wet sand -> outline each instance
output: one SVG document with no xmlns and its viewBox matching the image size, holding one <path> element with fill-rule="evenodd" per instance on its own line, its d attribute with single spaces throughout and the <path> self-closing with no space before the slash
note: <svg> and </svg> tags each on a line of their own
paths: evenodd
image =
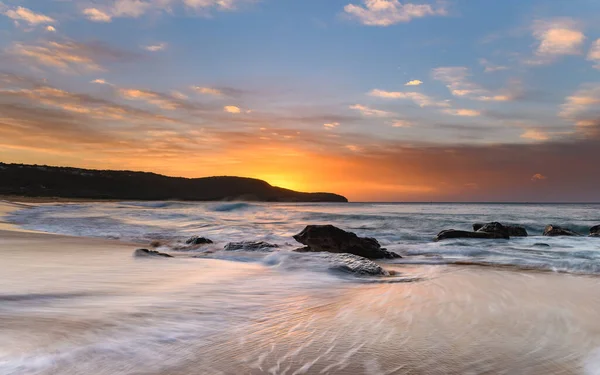
<svg viewBox="0 0 600 375">
<path fill-rule="evenodd" d="M 3 374 L 351 374 L 600 374 L 600 279 L 596 277 L 493 269 L 489 267 L 450 266 L 394 267 L 397 272 L 420 277 L 420 281 L 405 283 L 374 283 L 346 282 L 323 284 L 324 292 L 298 291 L 273 298 L 268 284 L 279 282 L 274 271 L 258 265 L 208 260 L 178 260 L 143 264 L 144 269 L 133 272 L 131 254 L 136 245 L 120 242 L 17 231 L 4 224 L 0 231 L 0 256 L 3 260 L 3 281 L 9 283 L 0 288 L 0 369 L 5 358 L 22 358 L 23 365 Z M 161 329 L 177 323 L 183 306 L 176 304 L 178 294 L 208 283 L 195 298 L 197 317 L 182 328 L 194 338 L 177 338 L 151 344 L 141 340 L 113 352 L 89 347 L 102 339 L 104 344 L 121 342 L 124 328 L 133 325 L 156 325 Z M 254 290 L 253 303 L 260 310 L 259 315 L 236 305 L 236 294 L 245 285 Z M 85 297 L 102 293 L 119 295 L 119 304 L 109 307 Z M 65 354 L 57 355 L 67 347 L 85 348 L 68 360 Z M 160 305 L 153 299 L 158 293 L 162 299 L 173 298 L 172 304 Z M 207 318 L 216 314 L 225 325 L 216 327 Z M 16 207 L 10 204 L 0 203 L 0 215 Z M 60 310 L 54 301 L 76 301 Z M 133 294 L 129 289 L 128 280 L 137 280 Z M 208 332 L 196 338 L 195 331 L 201 329 Z M 97 265 L 106 258 L 109 269 Z"/>
</svg>

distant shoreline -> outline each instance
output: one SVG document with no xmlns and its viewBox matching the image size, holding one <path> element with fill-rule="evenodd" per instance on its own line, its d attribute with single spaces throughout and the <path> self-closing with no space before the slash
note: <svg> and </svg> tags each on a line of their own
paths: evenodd
<svg viewBox="0 0 600 375">
<path fill-rule="evenodd" d="M 217 176 L 198 178 L 171 177 L 149 172 L 86 169 L 67 167 L 55 167 L 42 165 L 8 164 L 0 162 L 0 196 L 8 196 L 72 200 L 79 199 L 97 201 L 141 200 L 146 201 L 233 201 L 256 202 L 331 202 L 347 203 L 349 199 L 339 194 L 324 192 L 300 192 L 271 185 L 265 181 L 253 178 L 230 176 Z"/>
<path fill-rule="evenodd" d="M 429 204 L 452 205 L 600 205 L 600 202 L 445 202 L 389 202 L 367 201 L 341 202 L 286 202 L 250 201 L 238 200 L 249 203 L 342 203 L 350 205 L 370 204 L 391 205 L 405 204 L 408 205 L 424 205 Z M 43 197 L 12 195 L 0 195 L 0 200 L 19 203 L 78 203 L 92 203 L 133 201 L 148 202 L 153 202 L 158 200 L 138 199 L 115 199 L 55 197 Z M 229 200 L 218 201 L 212 200 L 200 201 L 194 200 L 166 199 L 164 201 L 196 203 L 213 202 L 234 202 Z"/>
</svg>

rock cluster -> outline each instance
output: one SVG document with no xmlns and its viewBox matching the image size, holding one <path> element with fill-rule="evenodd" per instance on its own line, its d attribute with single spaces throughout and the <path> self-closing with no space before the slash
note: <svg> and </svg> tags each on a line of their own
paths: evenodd
<svg viewBox="0 0 600 375">
<path fill-rule="evenodd" d="M 527 237 L 528 235 L 527 231 L 523 226 L 515 225 L 503 225 L 506 229 L 510 237 Z M 473 229 L 474 231 L 478 231 L 482 229 L 487 227 L 488 228 L 494 224 L 499 224 L 494 222 L 495 223 L 491 223 L 485 224 L 479 223 L 473 224 Z M 484 231 L 486 231 L 485 228 Z"/>
<path fill-rule="evenodd" d="M 485 224 L 474 224 L 473 226 L 474 232 L 450 229 L 441 231 L 435 238 L 435 241 L 450 239 L 461 238 L 490 239 L 509 239 L 512 232 L 519 236 L 527 235 L 525 228 L 517 226 L 506 226 L 498 222 L 492 222 Z"/>
<path fill-rule="evenodd" d="M 297 241 L 307 246 L 296 250 L 300 252 L 317 252 L 348 253 L 370 259 L 387 259 L 400 258 L 400 255 L 390 252 L 383 248 L 375 238 L 359 237 L 354 233 L 345 231 L 332 225 L 309 225 L 302 232 L 292 237 Z"/>
</svg>

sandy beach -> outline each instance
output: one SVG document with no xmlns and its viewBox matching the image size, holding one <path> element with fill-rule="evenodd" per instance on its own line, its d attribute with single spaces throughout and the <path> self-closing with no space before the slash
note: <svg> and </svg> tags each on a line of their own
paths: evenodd
<svg viewBox="0 0 600 375">
<path fill-rule="evenodd" d="M 400 273 L 420 278 L 412 282 L 358 282 L 338 281 L 328 276 L 308 278 L 303 274 L 285 273 L 257 264 L 208 259 L 135 260 L 131 255 L 137 244 L 115 241 L 26 232 L 4 224 L 0 231 L 0 250 L 3 285 L 0 295 L 0 374 L 381 374 L 598 374 L 600 370 L 600 327 L 596 319 L 600 306 L 600 281 L 597 277 L 458 266 L 388 266 Z M 0 204 L 0 215 L 22 207 L 6 202 Z"/>
</svg>

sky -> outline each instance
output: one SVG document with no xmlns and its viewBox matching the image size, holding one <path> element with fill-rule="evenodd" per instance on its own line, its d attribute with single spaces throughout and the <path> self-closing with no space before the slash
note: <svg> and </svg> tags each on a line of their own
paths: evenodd
<svg viewBox="0 0 600 375">
<path fill-rule="evenodd" d="M 304 191 L 327 191 L 342 194 L 354 201 L 457 201 L 564 202 L 599 201 L 600 175 L 600 1 L 485 0 L 93 0 L 1 0 L 0 5 L 0 161 L 103 169 L 138 170 L 185 177 L 232 175 L 261 178 L 274 185 Z"/>
</svg>

